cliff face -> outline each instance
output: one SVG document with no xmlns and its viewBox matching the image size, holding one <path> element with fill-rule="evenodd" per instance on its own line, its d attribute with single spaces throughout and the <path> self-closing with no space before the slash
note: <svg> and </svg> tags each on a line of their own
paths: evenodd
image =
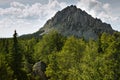
<svg viewBox="0 0 120 80">
<path fill-rule="evenodd" d="M 92 17 L 92 16 L 88 14 L 84 11 L 83 11 L 75 6 L 72 5 L 67 7 L 61 11 L 58 11 L 55 15 L 55 16 L 48 20 L 44 26 L 37 32 L 36 33 L 40 35 L 45 34 L 54 29 L 56 30 L 65 36 L 69 36 L 74 35 L 76 37 L 83 37 L 87 40 L 89 39 L 93 39 L 95 40 L 99 37 L 97 36 L 104 32 L 109 33 L 113 33 L 114 31 L 110 25 L 102 22 L 101 20 L 96 18 L 96 19 Z"/>
<path fill-rule="evenodd" d="M 75 6 L 71 5 L 73 6 L 69 6 L 62 10 L 63 11 L 58 11 L 55 16 L 51 19 L 47 21 L 43 28 L 39 29 L 45 32 L 43 33 L 48 33 L 50 31 L 54 29 L 61 33 L 62 34 L 66 36 L 75 35 L 73 36 L 80 37 L 84 37 L 86 39 L 97 39 L 99 34 L 103 33 L 104 32 L 109 33 L 113 33 L 114 31 L 110 25 L 105 23 L 101 23 L 103 22 L 99 19 L 95 19 L 90 15 Z"/>
</svg>

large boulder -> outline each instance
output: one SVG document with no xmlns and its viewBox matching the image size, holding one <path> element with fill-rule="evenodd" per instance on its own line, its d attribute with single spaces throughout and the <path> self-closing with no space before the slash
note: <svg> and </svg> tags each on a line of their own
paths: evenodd
<svg viewBox="0 0 120 80">
<path fill-rule="evenodd" d="M 45 74 L 46 68 L 46 64 L 43 62 L 40 61 L 36 63 L 33 65 L 33 73 L 35 76 L 39 76 L 42 80 L 47 80 L 47 78 Z"/>
</svg>

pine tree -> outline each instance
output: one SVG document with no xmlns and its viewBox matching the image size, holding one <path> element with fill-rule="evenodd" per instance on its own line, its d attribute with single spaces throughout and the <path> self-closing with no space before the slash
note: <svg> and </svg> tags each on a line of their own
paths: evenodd
<svg viewBox="0 0 120 80">
<path fill-rule="evenodd" d="M 24 80 L 25 76 L 24 72 L 22 70 L 22 55 L 23 53 L 17 39 L 17 34 L 15 29 L 15 32 L 13 36 L 13 45 L 12 50 L 10 54 L 10 59 L 11 57 L 10 64 L 10 65 L 12 69 L 14 72 L 14 79 L 20 80 Z"/>
<path fill-rule="evenodd" d="M 8 65 L 7 60 L 6 62 L 5 55 L 1 53 L 0 54 L 0 80 L 14 80 L 12 78 L 13 72 L 9 66 Z"/>
</svg>

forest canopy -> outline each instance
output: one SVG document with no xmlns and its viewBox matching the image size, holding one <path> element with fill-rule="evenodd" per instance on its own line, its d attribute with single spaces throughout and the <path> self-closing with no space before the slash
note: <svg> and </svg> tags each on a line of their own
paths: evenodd
<svg viewBox="0 0 120 80">
<path fill-rule="evenodd" d="M 66 37 L 62 36 L 59 32 L 53 31 L 49 33 L 42 36 L 42 38 L 36 38 L 28 39 L 24 39 L 17 37 L 17 32 L 15 32 L 13 38 L 11 39 L 0 39 L 0 80 L 43 80 L 41 76 L 39 75 L 34 75 L 33 71 L 33 67 L 35 63 L 40 61 L 44 62 L 47 66 L 44 72 L 48 80 L 120 80 L 120 33 L 116 32 L 113 34 L 102 33 L 99 38 L 98 40 L 89 40 L 87 41 L 83 39 L 85 38 L 77 38 L 73 36 Z"/>
</svg>

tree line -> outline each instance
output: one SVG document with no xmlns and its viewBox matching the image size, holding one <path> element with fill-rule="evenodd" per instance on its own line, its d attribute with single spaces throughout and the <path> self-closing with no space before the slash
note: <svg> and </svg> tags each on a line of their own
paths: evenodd
<svg viewBox="0 0 120 80">
<path fill-rule="evenodd" d="M 15 32 L 12 39 L 0 39 L 0 80 L 41 80 L 41 76 L 35 76 L 34 77 L 32 68 L 35 63 L 39 61 L 40 61 L 44 62 L 47 66 L 45 73 L 48 78 L 49 76 L 49 80 L 120 80 L 120 33 L 116 32 L 113 34 L 102 33 L 98 40 L 92 40 L 92 39 L 87 41 L 82 38 L 77 38 L 73 36 L 67 37 L 62 36 L 61 34 L 56 31 L 53 31 L 49 33 L 42 36 L 42 38 L 38 38 L 26 39 L 18 38 L 17 35 L 16 30 Z"/>
</svg>

